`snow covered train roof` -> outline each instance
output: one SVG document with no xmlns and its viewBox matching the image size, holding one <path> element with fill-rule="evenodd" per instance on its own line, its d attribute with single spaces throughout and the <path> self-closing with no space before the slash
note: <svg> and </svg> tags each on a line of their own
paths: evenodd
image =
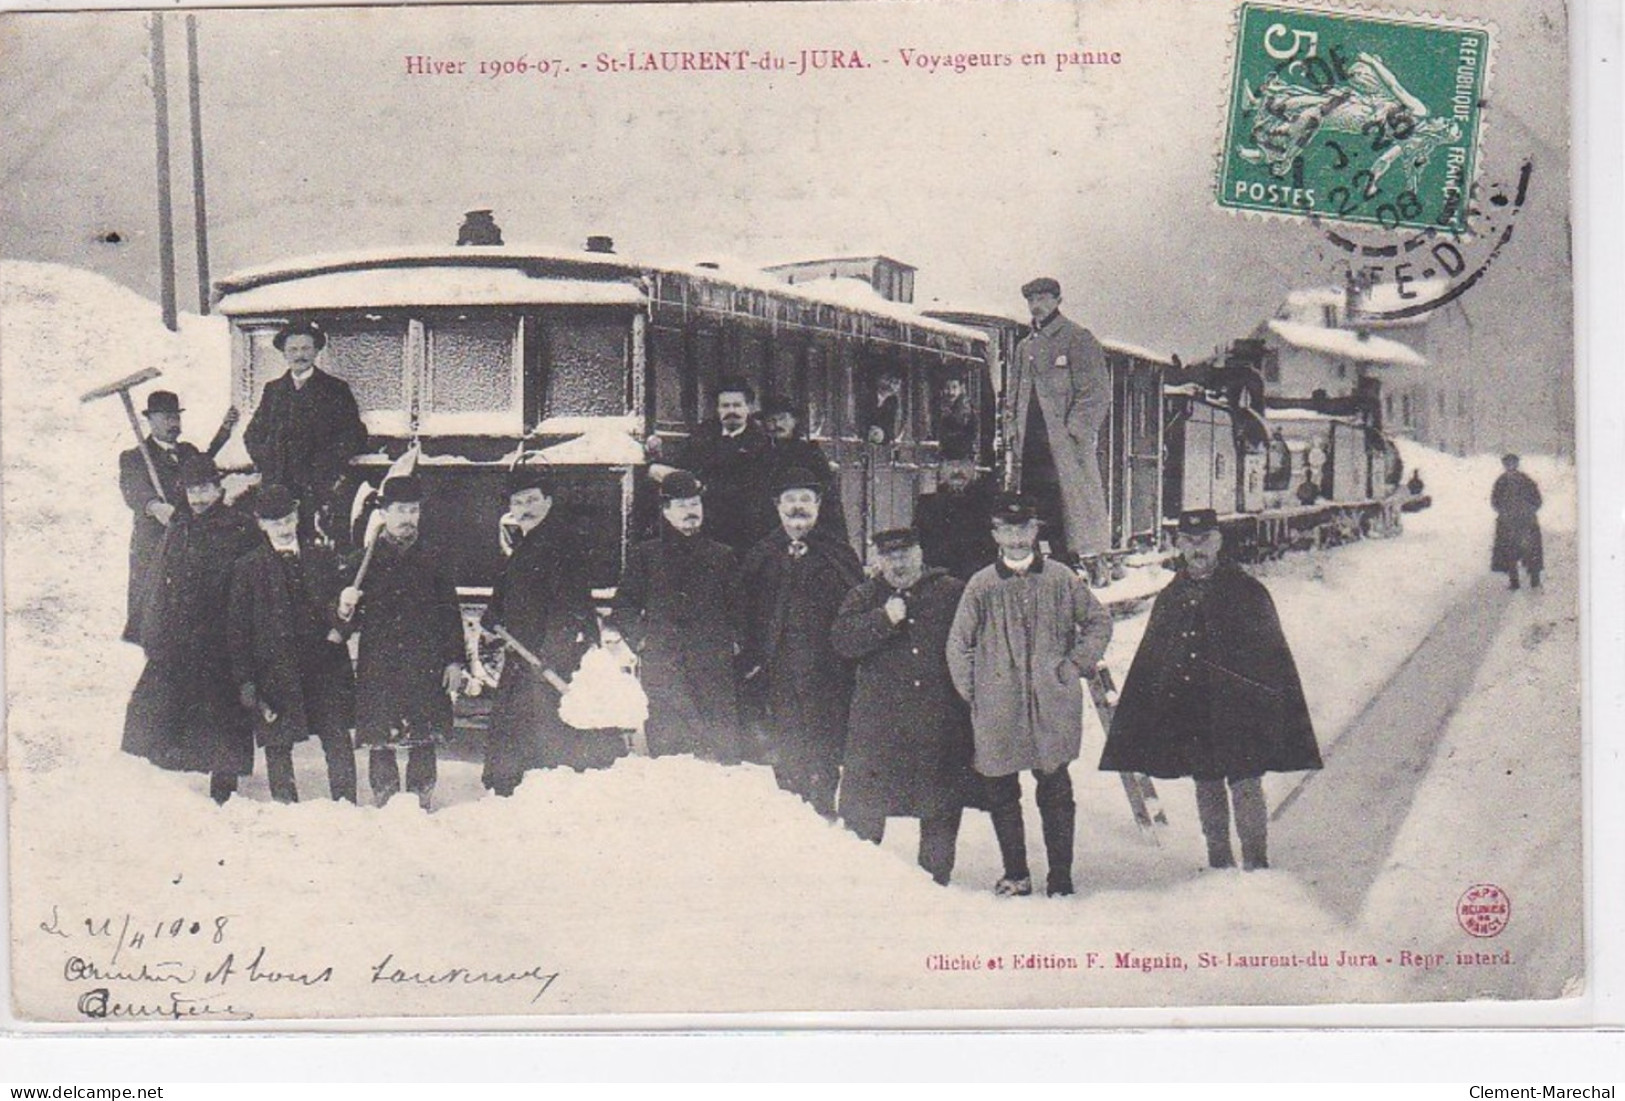
<svg viewBox="0 0 1625 1101">
<path fill-rule="evenodd" d="M 1427 367 L 1427 359 L 1408 346 L 1397 341 L 1375 336 L 1362 337 L 1353 331 L 1272 319 L 1265 323 L 1267 328 L 1288 344 L 1325 354 L 1369 363 L 1416 367 Z"/>
<path fill-rule="evenodd" d="M 444 266 L 331 271 L 281 282 L 269 282 L 222 297 L 217 310 L 228 316 L 280 313 L 314 309 L 350 309 L 419 306 L 477 306 L 529 304 L 637 306 L 647 299 L 638 286 L 622 281 L 533 277 L 515 268 Z"/>
</svg>

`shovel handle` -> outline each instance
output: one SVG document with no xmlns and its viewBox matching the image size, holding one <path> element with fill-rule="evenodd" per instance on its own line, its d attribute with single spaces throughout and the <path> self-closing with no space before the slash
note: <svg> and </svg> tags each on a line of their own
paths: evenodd
<svg viewBox="0 0 1625 1101">
<path fill-rule="evenodd" d="M 159 500 L 169 504 L 168 499 L 164 491 L 155 465 L 144 438 L 129 389 L 120 389 L 119 394 L 138 445 L 137 449 L 142 457 L 153 488 Z"/>
</svg>

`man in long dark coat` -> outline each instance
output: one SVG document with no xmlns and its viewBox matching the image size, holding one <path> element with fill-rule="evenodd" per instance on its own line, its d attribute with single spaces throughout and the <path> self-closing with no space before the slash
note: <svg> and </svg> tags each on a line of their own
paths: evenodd
<svg viewBox="0 0 1625 1101">
<path fill-rule="evenodd" d="M 1509 589 L 1520 589 L 1519 570 L 1520 563 L 1528 573 L 1531 588 L 1540 587 L 1543 564 L 1543 539 L 1537 516 L 1543 502 L 1537 483 L 1519 469 L 1519 455 L 1508 454 L 1503 457 L 1504 472 L 1497 479 L 1492 489 L 1491 503 L 1496 515 L 1495 537 L 1492 552 L 1492 571 L 1506 573 L 1509 578 Z"/>
<path fill-rule="evenodd" d="M 351 585 L 340 592 L 339 619 L 359 626 L 356 674 L 356 743 L 369 748 L 368 783 L 380 807 L 401 790 L 402 779 L 396 749 L 407 749 L 405 785 L 428 811 L 437 777 L 436 745 L 447 738 L 454 723 L 450 695 L 461 687 L 465 646 L 458 595 L 452 575 L 421 543 L 418 536 L 423 489 L 416 475 L 398 475 L 384 480 L 379 499 L 383 525 L 362 588 Z"/>
<path fill-rule="evenodd" d="M 357 801 L 355 755 L 350 733 L 354 720 L 354 682 L 344 629 L 337 615 L 337 599 L 346 582 L 339 562 L 330 548 L 299 539 L 297 502 L 284 486 L 262 486 L 255 497 L 254 510 L 264 541 L 236 562 L 229 608 L 229 638 L 231 662 L 240 702 L 252 717 L 257 741 L 264 751 L 271 794 L 277 802 L 298 802 L 292 755 L 293 745 L 314 735 L 325 755 L 331 799 Z"/>
<path fill-rule="evenodd" d="M 208 456 L 191 455 L 182 463 L 179 477 L 186 506 L 175 511 L 146 598 L 138 632 L 148 660 L 127 707 L 122 749 L 169 770 L 209 773 L 211 797 L 223 804 L 236 789 L 238 777 L 253 772 L 254 743 L 247 713 L 239 707 L 227 642 L 227 610 L 235 560 L 253 547 L 260 537 L 249 519 L 224 502 L 219 470 Z"/>
<path fill-rule="evenodd" d="M 763 418 L 765 428 L 772 441 L 766 485 L 774 485 L 790 470 L 799 469 L 808 471 L 823 479 L 821 494 L 820 523 L 827 533 L 841 539 L 848 537 L 844 508 L 841 497 L 839 476 L 819 445 L 801 434 L 799 414 L 793 402 L 786 398 L 770 397 L 763 402 Z"/>
<path fill-rule="evenodd" d="M 945 656 L 949 633 L 964 585 L 943 570 L 925 567 L 915 532 L 899 528 L 873 537 L 880 575 L 858 585 L 846 596 L 831 629 L 835 651 L 857 664 L 839 799 L 840 816 L 856 835 L 879 844 L 887 816 L 916 817 L 922 822 L 917 862 L 941 885 L 950 881 L 963 805 L 971 790 L 973 745 L 968 711 L 955 691 Z"/>
<path fill-rule="evenodd" d="M 851 691 L 850 667 L 832 647 L 830 627 L 847 593 L 862 580 L 862 569 L 850 545 L 827 535 L 817 527 L 820 507 L 819 480 L 811 471 L 795 470 L 782 477 L 776 488 L 780 527 L 755 545 L 743 563 L 741 585 L 746 607 L 745 665 L 749 686 L 762 702 L 777 781 L 782 789 L 797 793 L 826 818 L 833 818 Z"/>
<path fill-rule="evenodd" d="M 981 478 L 974 461 L 962 459 L 942 462 L 940 483 L 935 493 L 921 495 L 916 501 L 915 524 L 926 564 L 944 569 L 960 581 L 967 581 L 977 571 L 993 562 L 997 555 L 997 546 L 991 534 L 988 519 L 993 509 L 995 496 L 990 483 Z"/>
<path fill-rule="evenodd" d="M 576 730 L 560 719 L 560 693 L 543 677 L 544 668 L 566 678 L 574 672 L 595 628 L 591 590 L 578 540 L 555 505 L 556 491 L 549 472 L 542 464 L 520 464 L 507 476 L 508 519 L 519 534 L 481 621 L 487 633 L 502 628 L 541 664 L 538 668 L 512 648 L 505 658 L 487 735 L 483 783 L 501 797 L 512 795 L 529 769 L 566 766 L 578 769 L 608 766 L 626 750 L 620 735 Z"/>
<path fill-rule="evenodd" d="M 737 561 L 730 548 L 704 536 L 704 487 L 690 472 L 677 471 L 660 482 L 663 522 L 660 536 L 632 547 L 614 601 L 614 623 L 641 659 L 642 683 L 650 704 L 645 734 L 651 756 L 685 753 L 726 764 L 738 763 L 742 754 L 734 661 L 740 651 L 741 611 Z"/>
<path fill-rule="evenodd" d="M 1246 870 L 1267 868 L 1267 812 L 1260 779 L 1264 773 L 1320 769 L 1321 760 L 1299 677 L 1270 596 L 1263 585 L 1220 557 L 1223 538 L 1213 509 L 1182 514 L 1176 542 L 1186 562 L 1173 581 L 1158 596 L 1117 706 L 1100 766 L 1104 771 L 1137 772 L 1161 778 L 1193 777 L 1211 867 L 1234 867 L 1229 825 L 1232 802 Z"/>
<path fill-rule="evenodd" d="M 719 381 L 716 399 L 717 416 L 700 424 L 686 440 L 672 448 L 674 455 L 661 459 L 676 466 L 654 465 L 650 470 L 658 479 L 676 468 L 690 471 L 707 486 L 707 530 L 710 537 L 742 555 L 773 528 L 775 521 L 769 502 L 771 482 L 769 478 L 772 443 L 764 428 L 751 417 L 751 406 L 755 399 L 754 389 L 743 379 L 732 378 Z"/>
<path fill-rule="evenodd" d="M 204 452 L 180 438 L 183 411 L 176 393 L 157 389 L 149 394 L 143 412 L 150 429 L 140 448 L 130 448 L 119 455 L 119 485 L 124 500 L 134 515 L 130 542 L 126 624 L 122 634 L 123 641 L 139 642 L 136 629 L 148 587 L 150 572 L 157 561 L 164 533 L 177 506 L 184 508 L 184 492 L 180 480 L 180 464 L 191 455 L 204 454 L 212 458 L 223 448 L 239 418 L 238 410 L 232 406 Z M 141 455 L 143 448 L 153 462 L 150 469 Z M 153 484 L 152 471 L 157 471 L 158 487 Z"/>
<path fill-rule="evenodd" d="M 349 459 L 366 449 L 368 435 L 349 385 L 315 366 L 317 358 L 327 342 L 326 334 L 311 322 L 285 325 L 272 340 L 287 362 L 290 370 L 266 384 L 243 440 L 265 484 L 284 484 L 301 501 L 301 533 L 310 539 L 319 513 L 329 518 L 327 535 L 343 545 L 348 535 L 344 521 L 349 507 L 340 490 Z"/>
</svg>

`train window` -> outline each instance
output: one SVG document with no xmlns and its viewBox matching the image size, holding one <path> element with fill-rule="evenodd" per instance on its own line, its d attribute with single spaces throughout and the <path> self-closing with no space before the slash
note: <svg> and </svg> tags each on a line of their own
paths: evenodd
<svg viewBox="0 0 1625 1101">
<path fill-rule="evenodd" d="M 652 330 L 651 339 L 654 409 L 654 416 L 657 427 L 670 429 L 687 427 L 691 412 L 685 392 L 693 389 L 688 380 L 690 367 L 685 358 L 684 335 L 680 329 L 657 327 Z"/>
<path fill-rule="evenodd" d="M 912 422 L 914 438 L 921 440 L 938 440 L 937 424 L 943 383 L 952 370 L 952 365 L 938 362 L 926 362 L 917 360 L 913 378 Z"/>
<path fill-rule="evenodd" d="M 767 378 L 767 342 L 763 337 L 755 333 L 741 331 L 736 333 L 735 353 L 736 359 L 734 369 L 729 373 L 742 377 L 751 383 L 755 389 L 759 400 L 763 397 Z"/>
<path fill-rule="evenodd" d="M 830 349 L 823 340 L 815 340 L 808 349 L 806 378 L 807 398 L 807 436 L 818 439 L 828 438 L 832 435 L 831 412 L 833 407 L 830 392 Z"/>
<path fill-rule="evenodd" d="M 627 343 L 630 326 L 624 317 L 599 317 L 582 315 L 547 318 L 546 335 L 548 349 L 545 416 L 600 416 L 625 414 L 627 399 Z"/>
<path fill-rule="evenodd" d="M 853 438 L 859 435 L 859 424 L 858 406 L 862 377 L 854 344 L 843 340 L 839 345 L 838 366 L 833 373 L 837 393 L 835 404 L 839 411 L 838 433 L 844 438 Z"/>
<path fill-rule="evenodd" d="M 702 422 L 715 414 L 715 388 L 719 379 L 728 373 L 723 366 L 724 353 L 721 332 L 708 328 L 695 331 L 692 336 L 691 347 L 692 356 L 691 365 L 696 381 L 696 419 Z"/>
<path fill-rule="evenodd" d="M 407 394 L 405 370 L 408 324 L 404 319 L 366 318 L 355 321 L 336 321 L 325 323 L 329 340 L 318 363 L 324 370 L 347 382 L 370 430 L 386 432 L 406 430 Z"/>
<path fill-rule="evenodd" d="M 789 399 L 798 406 L 802 406 L 805 386 L 800 354 L 802 342 L 797 336 L 781 333 L 772 343 L 771 374 L 763 396 L 772 395 Z"/>
<path fill-rule="evenodd" d="M 431 319 L 426 323 L 428 376 L 425 415 L 512 413 L 516 406 L 515 356 L 516 324 L 511 318 L 448 317 Z M 503 424 L 500 430 L 511 430 L 513 425 Z"/>
</svg>

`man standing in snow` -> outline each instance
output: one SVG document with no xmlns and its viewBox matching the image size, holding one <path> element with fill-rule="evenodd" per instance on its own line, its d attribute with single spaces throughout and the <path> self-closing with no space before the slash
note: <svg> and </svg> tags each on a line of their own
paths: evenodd
<svg viewBox="0 0 1625 1101">
<path fill-rule="evenodd" d="M 1540 587 L 1543 564 L 1543 540 L 1537 514 L 1543 503 L 1537 484 L 1519 469 L 1520 457 L 1509 453 L 1503 457 L 1504 472 L 1497 479 L 1492 489 L 1491 503 L 1497 517 L 1492 555 L 1492 571 L 1507 573 L 1511 590 L 1520 589 L 1519 564 L 1527 570 L 1531 587 Z"/>
<path fill-rule="evenodd" d="M 994 891 L 1002 897 L 1032 894 L 1021 805 L 1020 771 L 1033 770 L 1048 862 L 1047 893 L 1052 896 L 1071 895 L 1076 809 L 1068 767 L 1081 750 L 1083 676 L 1093 676 L 1113 633 L 1110 615 L 1092 596 L 1088 584 L 1070 569 L 1045 559 L 1037 547 L 1039 523 L 1032 505 L 1019 497 L 1006 497 L 996 506 L 991 522 L 1000 557 L 971 577 L 959 603 L 947 645 L 947 660 L 956 689 L 970 706 L 975 742 L 975 769 L 986 779 L 985 794 L 1005 867 Z"/>
<path fill-rule="evenodd" d="M 140 448 L 130 448 L 119 455 L 119 485 L 124 498 L 134 515 L 130 544 L 126 624 L 122 635 L 123 641 L 138 642 L 137 623 L 166 528 L 185 495 L 180 480 L 180 466 L 189 457 L 201 453 L 193 444 L 180 440 L 183 410 L 176 393 L 157 389 L 149 394 L 143 412 L 150 429 Z M 226 443 L 241 414 L 232 406 L 203 454 L 213 459 Z M 140 453 L 145 449 L 157 473 L 161 495 L 154 486 L 150 469 Z"/>
<path fill-rule="evenodd" d="M 778 786 L 801 796 L 826 818 L 834 818 L 840 764 L 845 742 L 851 686 L 849 667 L 831 645 L 831 624 L 847 593 L 864 579 L 859 561 L 849 544 L 826 534 L 819 526 L 821 481 L 816 474 L 798 468 L 782 475 L 775 488 L 780 527 L 757 543 L 744 560 L 741 586 L 745 607 L 745 664 L 747 680 L 763 705 Z"/>
<path fill-rule="evenodd" d="M 252 715 L 258 742 L 263 747 L 272 798 L 282 803 L 299 801 L 292 760 L 293 745 L 315 735 L 325 755 L 331 799 L 357 801 L 354 747 L 349 732 L 354 720 L 354 684 L 350 659 L 337 613 L 337 598 L 345 583 L 338 560 L 329 548 L 299 539 L 297 502 L 284 486 L 262 486 L 255 498 L 254 511 L 265 540 L 236 563 L 230 599 L 228 637 L 233 674 L 241 705 Z"/>
<path fill-rule="evenodd" d="M 920 818 L 919 864 L 941 885 L 950 881 L 963 805 L 972 792 L 972 741 L 968 713 L 954 690 L 945 655 L 949 633 L 964 585 L 940 568 L 926 568 L 916 534 L 908 528 L 877 533 L 873 541 L 880 574 L 854 588 L 844 599 L 831 631 L 835 651 L 857 664 L 840 791 L 840 816 L 857 836 L 879 844 L 888 815 Z"/>
<path fill-rule="evenodd" d="M 662 529 L 658 537 L 631 547 L 614 603 L 615 624 L 641 659 L 643 685 L 650 704 L 645 732 L 651 756 L 688 753 L 703 759 L 732 764 L 741 760 L 737 691 L 733 663 L 740 649 L 741 607 L 737 579 L 737 559 L 728 547 L 704 536 L 704 487 L 690 472 L 678 470 L 660 482 Z"/>
<path fill-rule="evenodd" d="M 1145 773 L 1158 778 L 1193 777 L 1211 868 L 1227 868 L 1235 865 L 1230 833 L 1232 803 L 1246 871 L 1267 868 L 1267 810 L 1260 780 L 1264 773 L 1320 769 L 1321 760 L 1299 677 L 1270 596 L 1262 584 L 1219 556 L 1224 539 L 1213 509 L 1182 513 L 1176 538 L 1185 565 L 1157 598 L 1117 706 L 1100 765 L 1104 771 Z"/>
<path fill-rule="evenodd" d="M 265 484 L 282 484 L 301 501 L 301 535 L 308 540 L 314 535 L 316 515 L 332 517 L 349 508 L 340 491 L 348 460 L 365 449 L 368 436 L 353 395 L 347 383 L 317 368 L 316 359 L 327 343 L 326 333 L 311 322 L 286 324 L 273 338 L 273 346 L 284 355 L 289 371 L 265 384 L 259 404 L 244 435 L 244 442 Z M 343 516 L 326 533 L 342 545 L 348 538 Z"/>
<path fill-rule="evenodd" d="M 772 443 L 765 430 L 752 417 L 753 387 L 741 378 L 725 378 L 719 382 L 716 398 L 717 416 L 700 424 L 686 440 L 673 448 L 674 456 L 651 465 L 651 473 L 657 480 L 680 468 L 695 474 L 707 487 L 707 529 L 709 537 L 729 546 L 742 555 L 771 530 L 774 522 L 768 504 Z"/>
<path fill-rule="evenodd" d="M 407 749 L 405 784 L 426 811 L 430 808 L 437 775 L 436 745 L 449 735 L 453 719 L 450 695 L 460 688 L 465 647 L 457 589 L 450 574 L 418 539 L 422 489 L 417 475 L 397 475 L 385 479 L 378 497 L 383 524 L 362 590 L 352 585 L 341 591 L 337 609 L 340 620 L 357 625 L 360 633 L 356 673 L 356 742 L 370 749 L 368 779 L 376 803 L 381 806 L 402 789 L 397 748 Z"/>
<path fill-rule="evenodd" d="M 1109 549 L 1110 525 L 1097 451 L 1098 435 L 1111 409 L 1111 383 L 1103 349 L 1092 333 L 1060 314 L 1061 290 L 1058 281 L 1044 276 L 1022 286 L 1034 327 L 1016 348 L 1006 407 L 1006 437 L 1020 462 L 1021 487 L 1046 525 L 1053 556 L 1084 562 L 1099 576 L 1099 556 Z"/>
</svg>

